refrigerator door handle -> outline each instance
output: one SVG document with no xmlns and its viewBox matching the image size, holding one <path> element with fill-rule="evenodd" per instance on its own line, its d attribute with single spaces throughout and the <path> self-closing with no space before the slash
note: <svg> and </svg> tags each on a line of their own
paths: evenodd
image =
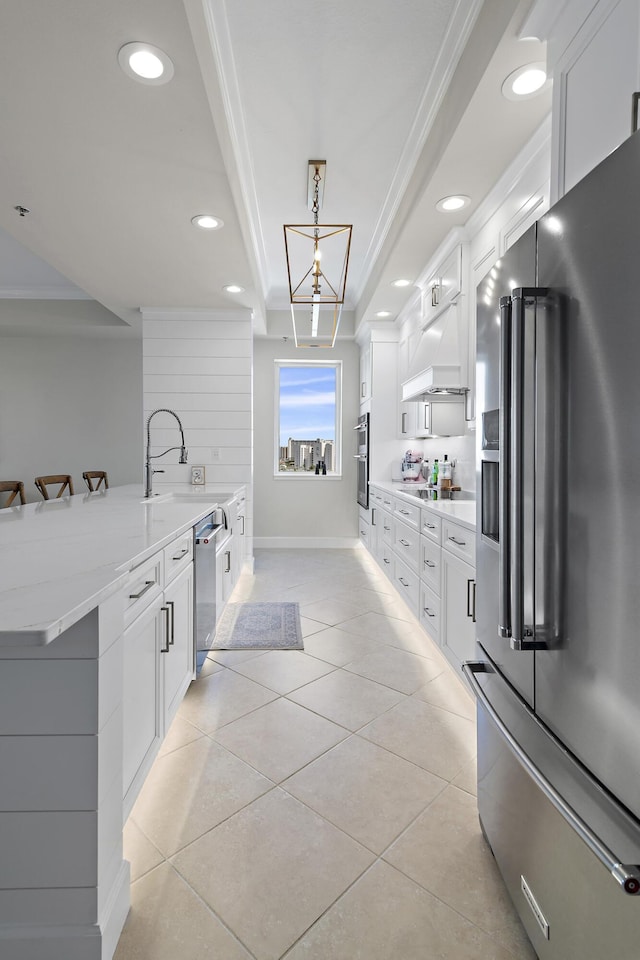
<svg viewBox="0 0 640 960">
<path fill-rule="evenodd" d="M 509 450 L 510 458 L 507 462 L 510 468 L 509 503 L 509 549 L 511 562 L 510 591 L 511 626 L 511 648 L 520 651 L 525 636 L 524 617 L 524 584 L 523 561 L 524 539 L 523 487 L 524 377 L 524 343 L 525 299 L 520 297 L 512 302 L 511 335 L 511 413 Z"/>
<path fill-rule="evenodd" d="M 488 663 L 481 661 L 467 661 L 462 664 L 463 672 L 476 698 L 502 736 L 511 751 L 535 784 L 610 873 L 626 894 L 635 895 L 640 894 L 640 865 L 623 864 L 564 799 L 528 756 L 505 725 L 493 707 L 477 679 L 476 674 L 494 672 Z"/>
<path fill-rule="evenodd" d="M 508 497 L 510 569 L 510 614 L 511 618 L 510 647 L 516 651 L 547 650 L 547 641 L 534 638 L 534 629 L 525 624 L 524 583 L 525 517 L 524 490 L 524 434 L 525 329 L 526 307 L 548 297 L 548 288 L 517 288 L 512 291 L 511 344 L 511 412 L 509 444 L 510 458 L 503 462 L 510 465 L 510 481 Z"/>
<path fill-rule="evenodd" d="M 511 638 L 510 582 L 510 521 L 509 476 L 511 424 L 510 416 L 511 376 L 511 297 L 501 297 L 500 302 L 500 374 L 499 471 L 499 587 L 498 636 L 502 638 Z"/>
</svg>

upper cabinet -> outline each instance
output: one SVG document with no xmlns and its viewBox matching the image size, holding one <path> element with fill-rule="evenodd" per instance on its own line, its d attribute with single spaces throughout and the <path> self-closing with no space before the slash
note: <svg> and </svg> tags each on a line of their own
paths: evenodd
<svg viewBox="0 0 640 960">
<path fill-rule="evenodd" d="M 640 89 L 640 5 L 637 0 L 600 0 L 596 3 L 585 4 L 583 0 L 570 0 L 559 19 L 550 27 L 548 38 L 548 57 L 554 80 L 552 165 L 551 170 L 551 202 L 562 196 L 632 133 L 632 95 Z"/>
<path fill-rule="evenodd" d="M 438 267 L 429 278 L 423 291 L 422 298 L 422 319 L 424 324 L 428 324 L 438 316 L 446 306 L 455 301 L 462 289 L 462 275 L 463 249 L 462 244 L 458 244 L 449 255 Z"/>
<path fill-rule="evenodd" d="M 420 316 L 417 322 L 418 336 L 410 343 L 406 372 L 402 379 L 401 400 L 406 401 L 417 400 L 448 392 L 464 392 L 469 386 L 469 341 L 471 320 L 468 314 L 468 299 L 466 295 L 467 243 L 458 243 L 444 258 L 423 287 Z"/>
<path fill-rule="evenodd" d="M 360 351 L 360 378 L 359 391 L 360 405 L 365 404 L 371 399 L 372 383 L 372 357 L 373 353 L 370 341 L 362 345 Z"/>
</svg>

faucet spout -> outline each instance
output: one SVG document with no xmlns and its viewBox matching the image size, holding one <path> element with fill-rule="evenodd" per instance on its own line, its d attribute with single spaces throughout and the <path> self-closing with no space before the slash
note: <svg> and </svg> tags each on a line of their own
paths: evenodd
<svg viewBox="0 0 640 960">
<path fill-rule="evenodd" d="M 151 413 L 148 418 L 146 424 L 146 436 L 147 440 L 146 445 L 145 470 L 145 498 L 152 497 L 152 480 L 154 472 L 165 472 L 153 470 L 151 466 L 151 460 L 160 458 L 172 450 L 180 450 L 179 461 L 180 464 L 186 464 L 188 452 L 185 446 L 185 441 L 183 428 L 179 417 L 173 410 L 166 408 L 158 408 Z M 167 413 L 172 415 L 176 420 L 180 431 L 181 441 L 180 447 L 176 446 L 171 447 L 156 455 L 152 456 L 150 452 L 151 445 L 150 428 L 152 418 L 159 413 Z"/>
</svg>

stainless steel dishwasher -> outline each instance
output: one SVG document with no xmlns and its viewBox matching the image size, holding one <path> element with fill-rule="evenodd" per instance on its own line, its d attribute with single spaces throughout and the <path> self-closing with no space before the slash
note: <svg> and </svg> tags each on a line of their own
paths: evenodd
<svg viewBox="0 0 640 960">
<path fill-rule="evenodd" d="M 208 651 L 214 641 L 216 621 L 216 542 L 220 531 L 227 528 L 226 514 L 219 510 L 204 517 L 194 528 L 195 556 L 195 636 L 196 660 L 201 661 L 203 657 L 197 657 L 198 651 Z M 221 516 L 222 520 L 217 519 Z"/>
</svg>

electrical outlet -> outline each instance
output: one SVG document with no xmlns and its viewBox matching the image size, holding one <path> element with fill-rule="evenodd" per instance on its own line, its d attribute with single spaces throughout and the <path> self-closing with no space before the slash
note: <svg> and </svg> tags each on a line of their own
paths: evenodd
<svg viewBox="0 0 640 960">
<path fill-rule="evenodd" d="M 205 482 L 205 466 L 191 466 L 191 481 L 192 485 L 203 485 Z"/>
</svg>

